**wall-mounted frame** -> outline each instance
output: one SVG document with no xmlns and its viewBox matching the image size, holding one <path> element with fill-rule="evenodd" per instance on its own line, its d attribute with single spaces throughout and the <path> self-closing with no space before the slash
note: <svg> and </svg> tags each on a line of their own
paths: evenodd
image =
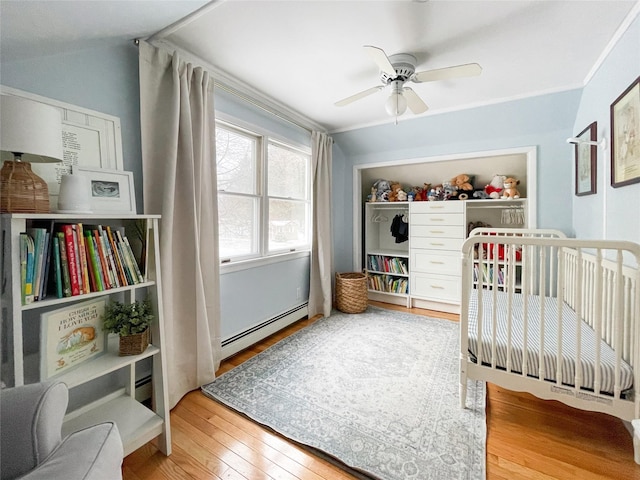
<svg viewBox="0 0 640 480">
<path fill-rule="evenodd" d="M 588 126 L 577 136 L 579 142 L 575 144 L 575 196 L 584 196 L 596 193 L 597 171 L 597 145 L 591 145 L 583 142 L 591 141 L 596 143 L 597 139 L 597 122 L 593 122 Z"/>
<path fill-rule="evenodd" d="M 89 181 L 90 189 L 90 204 L 92 212 L 97 214 L 106 213 L 115 213 L 136 214 L 136 207 L 134 181 L 132 172 L 118 170 L 87 168 L 74 166 L 73 173 L 83 175 Z"/>
<path fill-rule="evenodd" d="M 614 188 L 640 182 L 640 75 L 611 105 L 610 109 L 611 129 L 611 184 Z"/>
<path fill-rule="evenodd" d="M 104 298 L 99 300 L 77 303 L 72 306 L 44 313 L 41 316 L 41 340 L 40 379 L 44 380 L 60 374 L 75 367 L 88 360 L 104 354 L 107 349 L 107 334 L 103 329 L 103 315 L 106 302 Z"/>
<path fill-rule="evenodd" d="M 80 107 L 9 87 L 0 86 L 0 93 L 18 96 L 56 107 L 61 112 L 63 131 L 63 163 L 33 163 L 31 167 L 35 173 L 47 182 L 51 205 L 57 205 L 59 189 L 62 175 L 71 173 L 72 167 L 77 165 L 89 168 L 101 168 L 121 170 L 124 168 L 123 161 L 120 118 Z M 1 160 L 9 158 L 2 155 Z"/>
</svg>

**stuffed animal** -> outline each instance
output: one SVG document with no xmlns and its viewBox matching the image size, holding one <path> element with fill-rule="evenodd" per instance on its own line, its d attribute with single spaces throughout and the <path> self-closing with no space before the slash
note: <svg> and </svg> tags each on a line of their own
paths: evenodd
<svg viewBox="0 0 640 480">
<path fill-rule="evenodd" d="M 516 187 L 521 182 L 511 177 L 505 179 L 503 183 L 504 189 L 502 193 L 502 199 L 509 198 L 516 199 L 520 198 L 520 194 Z"/>
<path fill-rule="evenodd" d="M 471 183 L 471 178 L 465 174 L 461 174 L 451 179 L 451 183 L 458 191 L 462 190 L 468 192 L 474 189 Z"/>
<path fill-rule="evenodd" d="M 490 197 L 488 193 L 486 193 L 484 189 L 478 189 L 473 192 L 473 198 L 482 199 L 489 199 Z"/>
<path fill-rule="evenodd" d="M 388 193 L 391 189 L 391 181 L 380 179 L 374 182 L 373 186 L 376 190 L 376 195 L 377 201 L 387 201 L 385 197 L 388 197 Z"/>
<path fill-rule="evenodd" d="M 501 193 L 504 185 L 504 181 L 506 180 L 506 176 L 502 175 L 496 174 L 488 185 L 485 186 L 484 191 L 490 196 L 488 197 L 494 199 L 498 199 L 501 197 Z"/>
<path fill-rule="evenodd" d="M 398 199 L 398 192 L 403 190 L 401 184 L 397 183 L 391 183 L 390 188 L 390 190 L 388 194 L 388 200 L 391 202 L 402 201 Z"/>
<path fill-rule="evenodd" d="M 451 182 L 443 182 L 442 186 L 443 196 L 442 200 L 452 200 L 457 199 L 458 192 L 456 188 L 452 184 Z"/>
<path fill-rule="evenodd" d="M 397 191 L 397 200 L 400 201 L 407 201 L 408 199 L 408 194 L 401 189 Z"/>
<path fill-rule="evenodd" d="M 372 186 L 370 195 L 367 196 L 369 202 L 376 202 L 377 198 L 377 190 L 374 186 L 373 188 Z"/>
<path fill-rule="evenodd" d="M 414 201 L 422 201 L 427 200 L 426 195 L 426 191 L 422 188 L 424 187 L 416 186 L 411 188 L 414 195 Z"/>
</svg>

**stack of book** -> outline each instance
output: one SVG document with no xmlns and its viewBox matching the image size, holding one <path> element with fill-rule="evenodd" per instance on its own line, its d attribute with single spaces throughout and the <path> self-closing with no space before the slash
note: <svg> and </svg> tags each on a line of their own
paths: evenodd
<svg viewBox="0 0 640 480">
<path fill-rule="evenodd" d="M 74 296 L 142 283 L 144 279 L 127 238 L 120 230 L 100 225 L 92 226 L 79 224 L 56 224 L 49 228 L 31 228 L 20 235 L 21 275 L 22 301 L 23 305 L 42 300 L 47 296 L 49 290 L 48 285 L 53 284 L 51 290 L 59 298 Z"/>
</svg>

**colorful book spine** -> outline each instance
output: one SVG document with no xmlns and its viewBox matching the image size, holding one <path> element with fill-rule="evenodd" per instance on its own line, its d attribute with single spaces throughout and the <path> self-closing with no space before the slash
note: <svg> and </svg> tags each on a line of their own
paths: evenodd
<svg viewBox="0 0 640 480">
<path fill-rule="evenodd" d="M 80 264 L 82 275 L 82 279 L 83 291 L 88 294 L 91 290 L 89 278 L 88 266 L 87 261 L 87 254 L 84 233 L 84 228 L 82 223 L 77 223 L 76 229 L 77 227 Z"/>
<path fill-rule="evenodd" d="M 35 267 L 35 246 L 33 238 L 28 234 L 26 235 L 27 251 L 26 278 L 25 291 L 25 305 L 34 302 L 33 286 Z"/>
<path fill-rule="evenodd" d="M 52 236 L 50 232 L 47 231 L 44 233 L 45 237 L 44 242 L 43 263 L 44 261 L 43 267 L 42 276 L 40 284 L 39 296 L 39 300 L 45 299 L 47 295 L 47 290 L 48 284 L 51 255 L 51 238 Z"/>
<path fill-rule="evenodd" d="M 58 298 L 63 298 L 63 288 L 62 271 L 60 251 L 60 244 L 58 236 L 55 234 L 53 234 L 52 248 L 52 252 L 54 265 L 54 280 L 56 296 Z"/>
<path fill-rule="evenodd" d="M 67 256 L 67 262 L 69 270 L 71 293 L 72 297 L 80 294 L 79 271 L 77 260 L 77 253 L 76 248 L 77 240 L 74 242 L 74 230 L 70 224 L 66 224 L 62 226 L 65 238 L 65 244 Z"/>
<path fill-rule="evenodd" d="M 99 232 L 97 229 L 92 231 L 94 240 L 94 247 L 100 263 L 100 268 L 102 277 L 102 281 L 105 289 L 111 288 L 111 284 L 109 276 L 108 267 L 105 254 L 103 250 Z"/>
<path fill-rule="evenodd" d="M 26 304 L 26 287 L 27 265 L 27 233 L 20 233 L 19 237 L 20 237 L 19 243 L 20 259 L 21 285 L 21 304 L 24 305 Z"/>
<path fill-rule="evenodd" d="M 121 287 L 118 274 L 114 258 L 107 235 L 106 230 L 100 225 L 98 225 L 98 230 L 100 235 L 102 247 L 105 253 L 109 269 L 110 277 L 112 284 L 112 288 Z"/>
<path fill-rule="evenodd" d="M 97 291 L 104 291 L 105 289 L 104 278 L 102 270 L 101 263 L 99 259 L 99 254 L 97 250 L 97 246 L 95 238 L 92 231 L 86 238 L 89 247 L 92 267 L 94 274 L 94 278 L 96 286 Z"/>
<path fill-rule="evenodd" d="M 79 294 L 89 293 L 84 290 L 84 285 L 82 279 L 82 269 L 80 261 L 80 253 L 78 235 L 77 224 L 71 224 L 72 231 L 74 244 L 75 262 L 77 273 L 78 284 L 79 290 Z"/>
<path fill-rule="evenodd" d="M 35 260 L 34 270 L 33 289 L 34 301 L 38 301 L 40 292 L 41 283 L 41 279 L 44 267 L 44 254 L 45 230 L 41 228 L 32 228 L 28 230 L 28 232 L 34 240 L 34 262 Z"/>
<path fill-rule="evenodd" d="M 65 234 L 62 232 L 57 232 L 56 235 L 58 239 L 60 259 L 62 274 L 62 281 L 63 297 L 70 297 L 71 295 L 70 273 L 69 268 L 67 254 L 67 250 L 65 242 Z"/>
<path fill-rule="evenodd" d="M 116 236 L 118 240 L 118 245 L 124 262 L 125 268 L 129 281 L 129 285 L 140 283 L 134 268 L 126 245 L 120 232 L 116 230 Z"/>
<path fill-rule="evenodd" d="M 144 277 L 143 277 L 130 245 L 127 237 L 125 235 L 124 240 L 131 262 L 132 263 L 139 282 L 139 283 L 143 283 L 144 281 Z"/>
<path fill-rule="evenodd" d="M 111 249 L 113 251 L 116 267 L 117 273 L 120 279 L 120 285 L 124 286 L 129 284 L 126 275 L 124 271 L 123 261 L 120 253 L 117 247 L 116 243 L 111 227 L 107 225 L 106 227 L 107 237 L 108 237 Z"/>
</svg>

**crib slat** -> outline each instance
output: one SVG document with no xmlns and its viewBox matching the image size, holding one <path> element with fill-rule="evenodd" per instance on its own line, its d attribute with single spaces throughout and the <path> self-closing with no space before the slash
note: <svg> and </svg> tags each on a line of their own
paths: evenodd
<svg viewBox="0 0 640 480">
<path fill-rule="evenodd" d="M 513 300 L 515 285 L 514 279 L 515 275 L 514 267 L 515 257 L 515 245 L 509 245 L 506 251 L 505 260 L 507 263 L 505 266 L 505 272 L 506 278 L 503 277 L 507 294 L 507 351 L 506 368 L 509 373 L 512 369 L 511 354 L 512 356 L 512 334 Z"/>
<path fill-rule="evenodd" d="M 617 255 L 617 261 L 615 279 L 615 284 L 617 287 L 614 309 L 615 317 L 614 334 L 615 340 L 613 344 L 615 352 L 615 363 L 614 390 L 614 398 L 619 398 L 621 391 L 621 361 L 622 329 L 621 325 L 622 317 L 622 303 L 623 299 L 622 295 L 623 291 L 621 283 L 622 277 L 622 268 L 623 262 L 622 251 L 618 250 Z"/>
<path fill-rule="evenodd" d="M 530 267 L 532 263 L 531 259 L 532 257 L 531 252 L 532 246 L 528 245 L 523 247 L 522 252 L 522 273 L 521 286 L 523 294 L 523 338 L 522 367 L 522 376 L 527 378 L 528 372 L 528 329 L 529 325 L 528 308 L 529 288 L 531 276 L 533 272 L 533 268 Z"/>
<path fill-rule="evenodd" d="M 558 338 L 557 345 L 556 378 L 556 384 L 560 385 L 562 384 L 563 356 L 562 350 L 563 342 L 563 324 L 562 320 L 563 316 L 564 294 L 564 289 L 558 287 L 557 296 L 557 340 Z M 563 278 L 565 269 L 564 264 L 563 248 L 558 248 L 556 252 L 558 267 L 557 266 L 558 282 L 558 286 L 561 278 Z"/>
<path fill-rule="evenodd" d="M 498 243 L 492 244 L 493 250 L 493 262 L 492 279 L 491 277 L 493 299 L 492 304 L 492 324 L 491 328 L 492 332 L 491 345 L 491 364 L 493 369 L 495 369 L 497 365 L 497 332 L 498 324 L 497 320 L 498 308 L 498 276 L 497 272 L 499 267 L 498 258 Z"/>
<path fill-rule="evenodd" d="M 477 317 L 476 321 L 477 327 L 477 361 L 478 365 L 482 365 L 483 359 L 483 329 L 484 307 L 483 293 L 484 291 L 484 267 L 483 263 L 484 255 L 483 243 L 478 243 L 478 269 L 477 292 L 478 303 L 477 308 Z"/>
<path fill-rule="evenodd" d="M 544 381 L 546 375 L 545 356 L 545 348 L 545 304 L 544 300 L 546 295 L 546 251 L 543 245 L 539 250 L 539 260 L 540 268 L 539 287 L 540 309 L 539 345 L 539 380 Z"/>
<path fill-rule="evenodd" d="M 578 296 L 576 304 L 577 307 L 576 312 L 578 321 L 576 323 L 576 350 L 574 384 L 575 389 L 579 391 L 582 378 L 582 372 L 580 367 L 582 354 L 581 349 L 582 349 L 581 334 L 581 323 L 580 321 L 583 317 L 583 297 L 584 293 L 583 280 L 583 266 L 582 250 L 578 248 L 576 261 L 577 265 L 576 281 L 579 287 L 576 292 Z"/>
<path fill-rule="evenodd" d="M 601 390 L 601 353 L 602 331 L 602 295 L 598 294 L 602 292 L 603 284 L 603 276 L 604 268 L 602 262 L 602 250 L 598 249 L 596 253 L 596 275 L 595 288 L 592 297 L 595 301 L 594 309 L 595 315 L 593 322 L 593 327 L 596 334 L 596 348 L 594 391 L 596 394 L 600 394 Z"/>
</svg>

